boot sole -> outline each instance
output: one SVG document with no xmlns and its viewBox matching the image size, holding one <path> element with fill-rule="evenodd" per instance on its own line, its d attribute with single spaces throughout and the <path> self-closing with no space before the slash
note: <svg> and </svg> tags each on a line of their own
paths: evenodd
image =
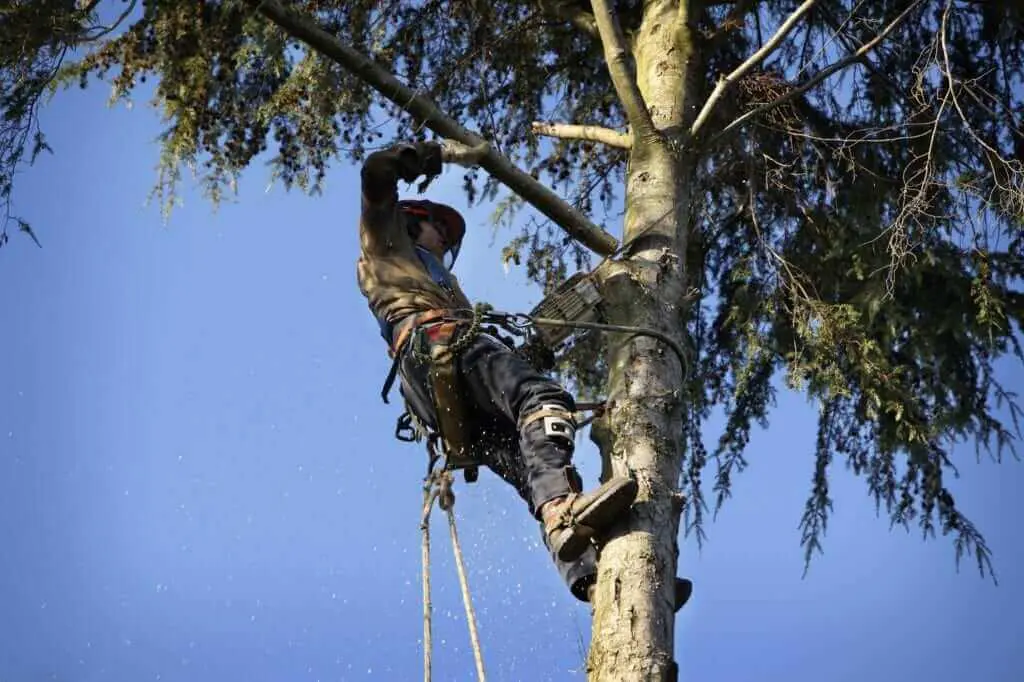
<svg viewBox="0 0 1024 682">
<path fill-rule="evenodd" d="M 684 578 L 675 578 L 675 598 L 674 611 L 679 612 L 686 604 L 692 595 L 693 585 L 691 580 Z"/>
<path fill-rule="evenodd" d="M 577 528 L 562 530 L 563 539 L 557 551 L 558 559 L 564 562 L 570 562 L 582 555 L 589 545 L 592 534 L 601 534 L 613 523 L 618 520 L 622 513 L 629 508 L 637 495 L 638 489 L 637 482 L 629 477 L 619 481 L 602 492 L 581 512 L 576 516 Z"/>
</svg>

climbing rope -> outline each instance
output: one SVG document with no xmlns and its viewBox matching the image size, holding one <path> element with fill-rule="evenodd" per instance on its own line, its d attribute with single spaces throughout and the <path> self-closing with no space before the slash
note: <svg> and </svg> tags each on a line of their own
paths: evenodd
<svg viewBox="0 0 1024 682">
<path fill-rule="evenodd" d="M 530 338 L 533 333 L 532 328 L 538 326 L 564 327 L 577 329 L 624 333 L 633 336 L 646 336 L 660 341 L 669 347 L 680 361 L 684 375 L 688 377 L 690 373 L 690 362 L 687 354 L 679 343 L 663 332 L 644 327 L 577 320 L 537 317 L 522 313 L 513 313 L 497 311 L 491 304 L 479 303 L 474 306 L 472 320 L 468 327 L 451 346 L 461 351 L 472 339 L 484 323 L 492 322 L 515 336 Z"/>
<path fill-rule="evenodd" d="M 667 335 L 659 331 L 642 327 L 604 323 L 536 317 L 532 317 L 524 314 L 511 314 L 505 313 L 504 321 L 515 326 L 524 327 L 529 325 L 556 326 L 610 332 L 617 332 L 630 334 L 634 336 L 645 336 L 656 339 L 664 343 L 672 350 L 679 360 L 685 377 L 689 375 L 690 365 L 687 355 L 680 344 Z"/>
<path fill-rule="evenodd" d="M 432 606 L 430 598 L 430 542 L 429 515 L 438 491 L 430 484 L 424 486 L 424 501 L 421 522 L 421 529 L 423 533 L 422 549 L 421 553 L 423 568 L 422 572 L 424 645 L 424 682 L 430 682 L 431 676 L 432 632 L 431 616 Z"/>
<path fill-rule="evenodd" d="M 482 682 L 486 680 L 475 614 L 472 604 L 461 548 L 458 537 L 453 508 L 455 498 L 451 488 L 453 481 L 452 473 L 444 467 L 430 472 L 424 486 L 424 502 L 421 519 L 421 528 L 423 532 L 422 555 L 423 568 L 422 572 L 424 628 L 424 681 L 430 682 L 432 665 L 432 604 L 430 594 L 430 513 L 436 499 L 440 508 L 446 512 L 451 539 L 470 636 L 478 678 Z"/>
</svg>

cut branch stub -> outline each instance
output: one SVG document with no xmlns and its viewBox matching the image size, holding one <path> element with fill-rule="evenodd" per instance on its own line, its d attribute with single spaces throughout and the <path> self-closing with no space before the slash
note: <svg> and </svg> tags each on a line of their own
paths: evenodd
<svg viewBox="0 0 1024 682">
<path fill-rule="evenodd" d="M 593 141 L 612 147 L 629 150 L 632 146 L 632 137 L 630 133 L 626 133 L 599 126 L 572 124 L 533 122 L 532 127 L 533 133 L 537 135 L 573 140 Z"/>
</svg>

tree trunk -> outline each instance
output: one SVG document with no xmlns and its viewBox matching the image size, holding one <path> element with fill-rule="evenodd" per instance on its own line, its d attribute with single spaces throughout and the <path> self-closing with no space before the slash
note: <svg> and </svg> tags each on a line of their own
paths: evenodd
<svg viewBox="0 0 1024 682">
<path fill-rule="evenodd" d="M 683 451 L 683 369 L 677 357 L 661 343 L 647 337 L 611 338 L 611 367 L 608 390 L 608 410 L 594 437 L 615 474 L 632 474 L 639 481 L 640 491 L 625 532 L 611 540 L 602 548 L 588 667 L 589 680 L 604 682 L 675 680 L 678 672 L 673 656 L 674 624 L 674 584 L 678 554 L 677 538 L 682 499 L 678 491 Z M 694 115 L 694 88 L 687 87 L 697 72 L 686 16 L 686 0 L 648 1 L 641 27 L 632 38 L 638 85 L 659 136 L 634 140 L 627 179 L 625 241 L 640 236 L 609 293 L 609 315 L 614 322 L 658 329 L 686 347 L 682 308 L 686 286 L 684 259 L 690 213 L 692 160 L 674 144 Z"/>
</svg>

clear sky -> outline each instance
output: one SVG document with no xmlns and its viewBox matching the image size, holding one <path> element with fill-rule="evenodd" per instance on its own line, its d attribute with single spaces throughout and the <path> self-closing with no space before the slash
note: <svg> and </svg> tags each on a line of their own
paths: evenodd
<svg viewBox="0 0 1024 682">
<path fill-rule="evenodd" d="M 0 547 L 0 682 L 246 681 L 413 680 L 422 677 L 419 505 L 425 457 L 420 447 L 393 440 L 398 404 L 384 405 L 377 396 L 389 362 L 355 281 L 358 168 L 338 163 L 321 198 L 267 188 L 267 169 L 257 166 L 246 176 L 239 202 L 214 211 L 190 187 L 168 226 L 145 199 L 155 177 L 157 117 L 148 107 L 106 109 L 103 85 L 60 95 L 41 117 L 54 150 L 18 180 L 17 209 L 35 224 L 43 249 L 17 234 L 0 253 Z M 768 430 L 757 432 L 749 447 L 750 463 L 702 552 L 686 539 L 680 566 L 697 583 L 694 598 L 677 620 L 677 654 L 683 680 L 1004 681 L 1024 679 L 1021 605 L 1024 597 L 1023 466 L 975 463 L 973 449 L 963 448 L 956 499 L 987 534 L 1002 583 L 996 588 L 967 563 L 956 573 L 951 543 L 888 529 L 859 482 L 837 465 L 832 478 L 836 509 L 822 555 L 804 579 L 797 526 L 812 473 L 814 408 L 798 395 L 783 393 Z M 536 527 L 511 489 L 486 472 L 475 486 L 458 485 L 456 505 L 489 680 L 580 680 L 589 611 L 567 593 L 538 543 Z M 474 680 L 469 640 L 443 515 L 434 523 L 435 680 Z M 470 295 L 506 309 L 529 310 L 538 297 L 517 272 L 503 273 L 485 206 L 468 211 L 470 231 L 457 271 Z M 434 182 L 434 197 L 461 205 L 461 168 Z M 583 437 L 578 452 L 583 475 L 593 485 L 598 469 L 595 450 Z M 1024 386 L 1024 373 L 1007 365 L 1006 384 Z"/>
</svg>

